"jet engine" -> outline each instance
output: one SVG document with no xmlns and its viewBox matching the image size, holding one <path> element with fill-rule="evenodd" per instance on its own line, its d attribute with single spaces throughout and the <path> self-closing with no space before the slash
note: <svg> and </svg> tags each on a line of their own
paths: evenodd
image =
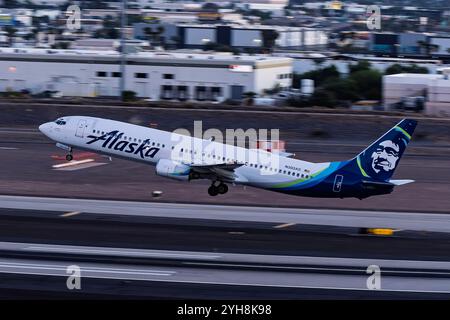
<svg viewBox="0 0 450 320">
<path fill-rule="evenodd" d="M 185 181 L 189 180 L 191 169 L 190 167 L 179 162 L 166 159 L 160 159 L 156 166 L 156 174 L 161 176 L 170 178 L 178 180 Z"/>
</svg>

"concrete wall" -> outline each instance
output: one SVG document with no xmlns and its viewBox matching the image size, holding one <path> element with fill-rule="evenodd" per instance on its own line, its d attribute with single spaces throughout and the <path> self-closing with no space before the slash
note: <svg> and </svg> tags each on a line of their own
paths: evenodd
<svg viewBox="0 0 450 320">
<path fill-rule="evenodd" d="M 279 66 L 275 66 L 259 69 L 254 69 L 249 72 L 238 72 L 226 67 L 212 67 L 206 63 L 205 67 L 179 66 L 137 65 L 127 65 L 126 72 L 126 89 L 135 91 L 140 97 L 149 97 L 153 99 L 160 99 L 162 86 L 187 86 L 189 92 L 193 92 L 197 86 L 212 87 L 220 87 L 224 97 L 228 99 L 230 92 L 230 86 L 237 85 L 244 87 L 244 92 L 249 91 L 261 92 L 265 89 L 273 88 L 277 83 L 282 82 L 283 86 L 290 86 L 291 79 L 277 79 L 277 74 L 292 73 L 292 67 L 283 63 Z M 12 90 L 16 91 L 26 89 L 31 90 L 34 94 L 47 90 L 55 90 L 62 91 L 65 95 L 76 96 L 117 96 L 119 92 L 119 77 L 113 77 L 112 72 L 120 72 L 120 66 L 116 64 L 48 62 L 10 61 L 0 61 L 0 70 L 8 70 L 0 75 L 0 91 Z M 137 78 L 135 73 L 147 73 L 147 78 Z M 174 79 L 165 79 L 163 74 L 174 74 Z M 248 67 L 248 63 L 235 61 L 236 65 L 242 64 Z M 106 77 L 99 76 L 98 72 L 106 72 Z"/>
</svg>

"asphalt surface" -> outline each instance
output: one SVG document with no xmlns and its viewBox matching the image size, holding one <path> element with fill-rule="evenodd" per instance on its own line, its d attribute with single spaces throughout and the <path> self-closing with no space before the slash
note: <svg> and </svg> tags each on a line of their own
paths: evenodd
<svg viewBox="0 0 450 320">
<path fill-rule="evenodd" d="M 235 207 L 63 199 L 51 199 L 1 196 L 0 207 L 34 207 L 34 209 L 0 209 L 0 278 L 8 274 L 8 281 L 0 282 L 0 297 L 8 292 L 24 297 L 34 296 L 54 298 L 55 292 L 62 292 L 60 297 L 107 298 L 248 298 L 387 298 L 448 298 L 450 267 L 450 233 L 399 230 L 391 237 L 360 235 L 357 227 L 279 223 L 272 220 L 273 216 L 296 217 L 295 209 L 262 208 L 256 212 L 251 207 Z M 83 269 L 83 293 L 69 293 L 64 285 L 67 276 L 66 267 L 75 264 Z M 364 272 L 365 266 L 380 265 L 382 272 L 382 291 L 368 291 L 365 286 L 368 275 Z M 414 218 L 424 219 L 421 224 L 434 223 L 446 215 L 397 213 L 410 221 Z M 365 212 L 380 219 L 391 219 L 387 213 Z M 259 221 L 246 221 L 247 210 L 252 217 L 260 216 Z M 351 222 L 358 212 L 345 212 Z M 328 210 L 325 221 L 332 217 L 332 210 Z M 322 215 L 311 209 L 310 216 Z M 299 214 L 308 217 L 308 209 Z M 76 211 L 80 207 L 92 210 Z M 158 283 L 171 284 L 164 287 Z"/>
<path fill-rule="evenodd" d="M 307 209 L 243 206 L 206 205 L 190 204 L 155 203 L 145 202 L 119 201 L 57 198 L 29 197 L 0 195 L 0 206 L 4 208 L 16 209 L 60 211 L 77 214 L 83 212 L 124 216 L 130 216 L 131 220 L 135 216 L 169 218 L 194 219 L 251 222 L 266 222 L 286 224 L 295 224 L 363 228 L 389 228 L 401 230 L 409 230 L 425 232 L 443 232 L 450 233 L 450 221 L 447 214 L 441 214 L 410 212 L 388 212 L 353 210 L 317 209 Z"/>
<path fill-rule="evenodd" d="M 0 241 L 15 242 L 26 242 L 52 244 L 65 244 L 132 248 L 137 249 L 153 249 L 190 251 L 269 254 L 361 258 L 403 259 L 446 261 L 448 256 L 450 236 L 445 233 L 398 231 L 393 237 L 361 236 L 358 228 L 349 228 L 298 224 L 279 228 L 280 223 L 272 223 L 193 219 L 156 218 L 149 216 L 109 215 L 83 212 L 76 215 L 67 216 L 65 211 L 49 211 L 2 209 L 0 219 Z"/>
<path fill-rule="evenodd" d="M 393 194 L 365 199 L 315 199 L 290 196 L 242 186 L 231 187 L 226 195 L 212 198 L 207 195 L 208 181 L 183 183 L 156 176 L 152 167 L 123 160 L 109 159 L 89 153 L 75 153 L 75 159 L 93 159 L 90 163 L 68 169 L 56 169 L 53 165 L 64 163 L 64 153 L 37 131 L 37 125 L 63 115 L 80 114 L 109 118 L 171 130 L 182 127 L 191 128 L 194 120 L 204 120 L 204 128 L 282 128 L 281 139 L 286 140 L 288 151 L 307 161 L 333 161 L 351 158 L 400 119 L 394 116 L 324 115 L 314 114 L 201 110 L 197 111 L 131 108 L 4 105 L 0 119 L 0 194 L 53 197 L 58 199 L 0 197 L 0 241 L 10 249 L 0 248 L 0 297 L 103 298 L 255 298 L 448 298 L 449 224 L 445 216 L 450 210 L 450 122 L 445 119 L 420 119 L 418 129 L 395 174 L 395 179 L 415 179 L 416 183 L 397 188 Z M 68 263 L 82 264 L 90 276 L 84 280 L 83 292 L 67 292 L 64 270 Z M 383 274 L 382 291 L 367 291 L 365 285 L 368 276 L 362 268 L 369 263 L 390 264 L 392 274 Z M 190 266 L 166 258 L 175 255 L 219 256 L 220 263 L 240 262 L 233 267 L 188 260 Z M 102 256 L 99 252 L 110 251 L 138 255 L 143 254 L 138 250 L 149 250 L 155 254 L 165 253 L 166 257 L 155 259 L 130 257 L 126 260 Z M 361 235 L 361 227 L 389 227 L 397 229 L 391 237 Z M 36 249 L 32 252 L 23 252 L 18 248 L 11 250 L 11 243 L 24 243 Z M 62 255 L 42 251 L 50 245 L 66 246 Z M 263 265 L 262 269 L 242 265 L 256 260 Z M 284 269 L 291 259 L 297 261 L 294 271 Z M 343 272 L 343 268 L 354 268 L 356 263 L 360 271 Z M 162 197 L 151 197 L 154 190 L 162 191 Z M 414 274 L 406 271 L 411 264 L 415 266 Z M 89 257 L 81 255 L 80 250 L 92 252 Z"/>
<path fill-rule="evenodd" d="M 310 225 L 291 225 L 279 228 L 279 224 L 263 222 L 227 221 L 185 218 L 165 218 L 142 214 L 138 216 L 37 210 L 0 209 L 0 277 L 9 274 L 8 281 L 0 283 L 0 293 L 8 288 L 19 294 L 28 288 L 24 296 L 34 293 L 52 296 L 52 292 L 61 291 L 63 296 L 70 295 L 64 285 L 67 276 L 66 267 L 74 264 L 80 266 L 88 289 L 83 294 L 75 293 L 70 297 L 88 297 L 205 298 L 209 289 L 211 298 L 338 298 L 448 298 L 450 283 L 450 235 L 445 233 L 402 231 L 390 237 L 360 235 L 357 228 Z M 382 290 L 375 293 L 366 288 L 367 276 L 366 267 L 375 264 L 382 269 Z M 149 284 L 142 283 L 167 283 L 171 286 L 151 285 L 156 289 L 149 293 Z M 188 287 L 201 289 L 187 292 Z M 43 199 L 36 199 L 38 205 Z"/>
<path fill-rule="evenodd" d="M 449 212 L 450 208 L 450 138 L 450 123 L 448 119 L 429 118 L 414 114 L 404 115 L 419 119 L 419 124 L 412 140 L 393 178 L 398 179 L 415 179 L 415 183 L 399 187 L 391 194 L 361 200 L 355 199 L 318 199 L 292 196 L 241 186 L 231 187 L 227 194 L 217 197 L 207 196 L 208 181 L 179 182 L 156 176 L 153 167 L 124 160 L 115 159 L 111 162 L 106 158 L 75 151 L 75 158 L 86 156 L 95 160 L 95 164 L 87 164 L 79 170 L 53 170 L 52 165 L 63 163 L 64 151 L 56 148 L 53 143 L 36 129 L 40 124 L 64 115 L 88 115 L 114 119 L 170 131 L 179 128 L 193 129 L 194 121 L 202 121 L 203 131 L 213 127 L 222 130 L 230 128 L 280 129 L 280 139 L 285 140 L 287 151 L 296 153 L 297 158 L 316 162 L 345 160 L 353 157 L 397 122 L 402 116 L 352 114 L 319 114 L 300 112 L 278 112 L 231 110 L 197 110 L 136 107 L 127 107 L 52 105 L 28 105 L 18 104 L 2 104 L 0 122 L 0 194 L 33 195 L 168 202 L 182 202 L 253 205 L 305 208 L 337 208 L 388 211 Z M 151 198 L 154 190 L 163 191 L 163 196 L 157 199 Z"/>
<path fill-rule="evenodd" d="M 186 182 L 180 182 L 157 176 L 154 171 L 154 167 L 124 160 L 114 159 L 110 162 L 107 158 L 83 152 L 75 152 L 75 158 L 82 156 L 94 159 L 97 164 L 106 164 L 72 171 L 55 170 L 52 165 L 63 163 L 64 152 L 38 134 L 13 134 L 28 140 L 20 142 L 7 139 L 0 134 L 0 155 L 2 162 L 0 169 L 0 194 L 9 194 L 130 200 L 168 202 L 186 202 L 220 204 L 231 204 L 310 208 L 335 208 L 397 211 L 448 212 L 450 207 L 450 166 L 450 157 L 445 147 L 421 147 L 404 156 L 395 175 L 395 179 L 415 179 L 415 183 L 398 187 L 392 194 L 374 197 L 362 200 L 354 199 L 320 199 L 292 196 L 248 187 L 232 186 L 226 195 L 211 197 L 206 193 L 210 182 L 201 180 Z M 310 149 L 298 154 L 300 158 L 311 161 L 339 160 L 350 158 L 362 148 L 349 145 L 339 146 L 308 143 L 298 149 Z M 155 199 L 151 195 L 154 190 L 163 191 L 162 197 Z M 342 150 L 335 155 L 333 150 Z"/>
</svg>

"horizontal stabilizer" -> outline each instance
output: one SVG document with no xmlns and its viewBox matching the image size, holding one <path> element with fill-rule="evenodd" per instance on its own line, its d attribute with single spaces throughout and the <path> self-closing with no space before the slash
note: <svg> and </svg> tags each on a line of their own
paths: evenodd
<svg viewBox="0 0 450 320">
<path fill-rule="evenodd" d="M 408 184 L 414 182 L 415 182 L 415 180 L 407 179 L 403 180 L 389 180 L 389 182 L 397 186 L 402 185 Z"/>
</svg>

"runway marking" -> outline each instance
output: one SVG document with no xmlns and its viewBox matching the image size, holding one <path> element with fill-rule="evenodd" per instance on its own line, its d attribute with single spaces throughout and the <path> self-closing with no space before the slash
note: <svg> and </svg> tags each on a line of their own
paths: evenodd
<svg viewBox="0 0 450 320">
<path fill-rule="evenodd" d="M 166 272 L 161 272 L 157 271 L 155 272 L 151 270 L 149 271 L 145 270 L 139 271 L 131 271 L 124 269 L 122 269 L 126 271 L 117 271 L 121 269 L 109 269 L 105 268 L 105 269 L 86 267 L 81 266 L 81 270 L 86 273 L 86 272 L 99 273 L 112 273 L 120 275 L 121 274 L 130 275 L 163 276 L 171 276 L 174 274 L 170 271 Z M 13 269 L 22 268 L 31 269 L 61 271 L 66 272 L 66 266 L 59 266 L 57 265 L 48 267 L 44 267 L 40 265 L 34 264 L 20 266 L 14 265 L 6 265 L 0 262 L 0 268 L 15 268 Z M 26 271 L 15 270 L 16 271 L 11 273 L 27 274 Z M 0 270 L 0 273 L 4 272 L 8 270 Z M 36 273 L 41 275 L 43 273 Z"/>
<path fill-rule="evenodd" d="M 43 250 L 48 252 L 49 251 L 61 252 L 62 249 L 64 252 L 80 253 L 101 254 L 119 254 L 123 255 L 137 253 L 133 250 L 112 250 L 103 248 L 101 249 L 88 249 L 68 248 L 64 246 L 64 248 L 54 247 L 49 248 L 40 246 L 30 246 L 25 249 L 32 251 Z M 141 256 L 159 257 L 182 258 L 189 258 L 215 260 L 222 257 L 220 255 L 198 254 L 172 253 L 164 253 L 156 252 L 158 253 L 146 252 L 137 252 Z"/>
<path fill-rule="evenodd" d="M 65 171 L 72 171 L 84 169 L 103 165 L 105 165 L 108 163 L 100 162 L 95 162 L 95 159 L 89 158 L 90 159 L 76 160 L 72 160 L 72 161 L 54 165 L 52 166 L 54 170 Z"/>
<path fill-rule="evenodd" d="M 146 273 L 148 272 L 161 274 L 168 274 L 172 275 L 177 273 L 176 271 L 168 270 L 143 269 L 126 268 L 104 267 L 100 267 L 80 265 L 81 270 L 96 272 L 98 271 L 101 272 L 105 270 L 112 271 L 119 273 L 124 273 L 128 272 L 133 273 Z M 25 268 L 30 266 L 35 268 L 38 267 L 45 269 L 58 268 L 56 267 L 66 268 L 65 264 L 61 265 L 61 264 L 30 263 L 18 262 L 8 262 L 0 261 L 0 267 L 12 267 Z"/>
<path fill-rule="evenodd" d="M 204 284 L 215 285 L 243 286 L 266 287 L 295 288 L 314 289 L 337 290 L 365 291 L 367 292 L 372 290 L 366 288 L 354 287 L 322 286 L 318 285 L 303 285 L 269 284 L 245 282 L 217 281 L 200 281 L 196 280 L 167 278 L 163 279 L 159 278 L 135 278 L 131 276 L 119 278 L 113 275 L 91 274 L 83 274 L 83 278 L 106 279 L 122 279 L 142 281 L 167 282 L 176 283 Z M 380 292 L 391 292 L 414 293 L 436 293 L 449 294 L 450 291 L 438 290 L 399 289 L 389 289 L 383 288 L 378 291 Z M 0 270 L 0 273 L 17 274 L 39 275 L 43 275 L 43 273 L 23 270 L 18 270 L 16 266 L 11 266 L 14 270 Z M 64 270 L 53 268 L 48 268 L 45 275 L 49 275 L 62 277 L 66 277 L 68 275 L 55 272 L 56 271 L 66 271 Z M 172 274 L 157 273 L 153 276 L 171 276 Z M 152 276 L 154 275 L 148 272 L 147 276 Z M 139 273 L 130 273 L 133 275 L 139 275 Z M 33 267 L 35 268 L 30 268 L 31 270 L 39 268 Z"/>
<path fill-rule="evenodd" d="M 51 166 L 56 169 L 68 167 L 86 163 L 92 162 L 96 161 L 93 159 L 85 159 L 83 160 L 71 161 L 64 163 Z"/>
<path fill-rule="evenodd" d="M 245 234 L 245 232 L 233 231 L 229 232 L 228 233 L 228 234 L 235 235 L 241 235 Z"/>
<path fill-rule="evenodd" d="M 0 147 L 0 150 L 18 150 L 18 148 L 12 147 Z"/>
<path fill-rule="evenodd" d="M 99 166 L 105 165 L 108 163 L 93 162 L 89 162 L 91 163 L 86 163 L 75 166 L 70 167 L 58 168 L 53 170 L 60 171 L 74 171 L 79 170 L 96 167 Z"/>
<path fill-rule="evenodd" d="M 82 212 L 78 211 L 74 211 L 72 212 L 68 212 L 60 215 L 60 217 L 68 217 L 80 214 Z"/>
<path fill-rule="evenodd" d="M 272 228 L 276 228 L 279 229 L 289 227 L 297 224 L 295 223 L 286 223 L 278 225 L 277 225 Z"/>
</svg>

